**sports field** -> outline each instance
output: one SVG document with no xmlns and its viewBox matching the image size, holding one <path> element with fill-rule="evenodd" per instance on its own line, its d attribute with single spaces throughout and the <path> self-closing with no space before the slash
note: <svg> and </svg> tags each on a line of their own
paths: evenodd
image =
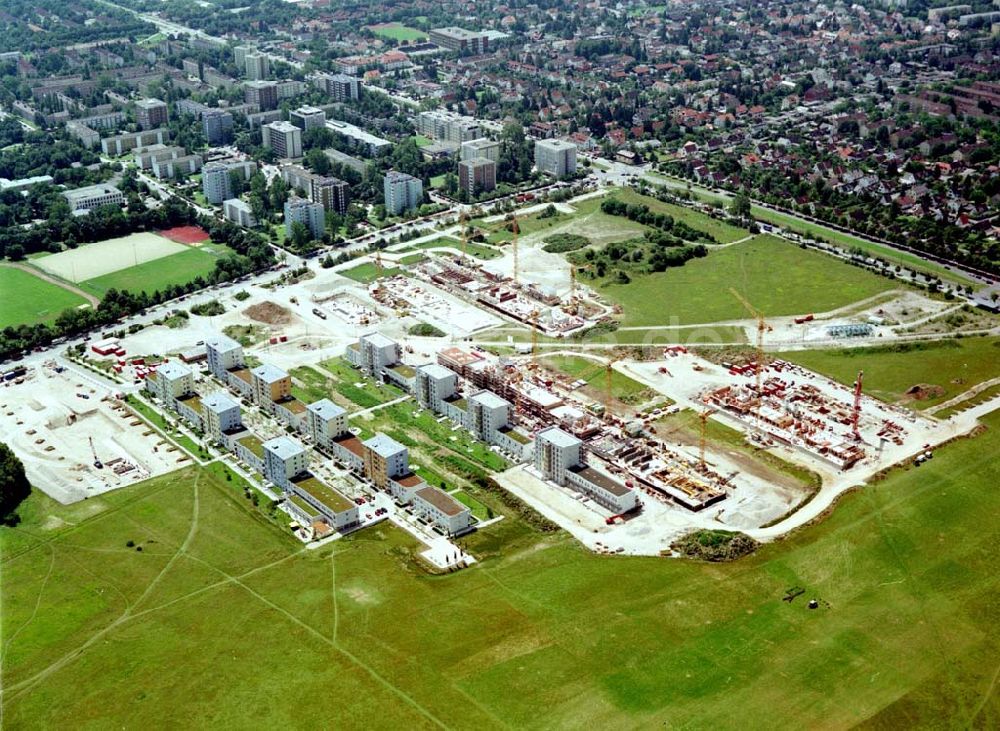
<svg viewBox="0 0 1000 731">
<path fill-rule="evenodd" d="M 92 280 L 128 267 L 153 261 L 188 250 L 186 246 L 151 232 L 140 232 L 121 237 L 84 245 L 35 260 L 37 266 L 47 272 L 68 281 L 76 283 Z"/>
<path fill-rule="evenodd" d="M 683 266 L 652 274 L 634 274 L 630 284 L 615 284 L 606 280 L 596 282 L 599 291 L 624 307 L 624 326 L 682 325 L 743 319 L 749 318 L 747 311 L 729 291 L 730 286 L 742 293 L 754 306 L 768 315 L 777 316 L 829 311 L 888 290 L 899 284 L 820 253 L 804 249 L 776 237 L 761 235 L 749 241 L 712 251 L 704 258 L 690 260 Z"/>
<path fill-rule="evenodd" d="M 159 259 L 124 268 L 80 283 L 81 288 L 100 296 L 112 288 L 136 292 L 143 291 L 150 293 L 158 289 L 162 289 L 169 285 L 185 283 L 200 275 L 204 276 L 213 271 L 216 259 L 228 251 L 223 245 L 205 244 L 196 248 L 180 245 L 182 250 Z"/>
<path fill-rule="evenodd" d="M 1000 339 L 993 337 L 969 337 L 965 338 L 902 344 L 871 348 L 845 348 L 786 352 L 778 355 L 848 385 L 854 384 L 859 370 L 864 370 L 863 387 L 871 395 L 890 402 L 901 401 L 916 409 L 922 409 L 951 399 L 984 381 L 1000 376 Z M 919 398 L 905 393 L 914 386 L 923 387 Z"/>
<path fill-rule="evenodd" d="M 934 460 L 844 498 L 828 519 L 735 564 L 699 564 L 671 559 L 591 556 L 564 533 L 540 534 L 512 516 L 465 541 L 484 561 L 473 569 L 435 578 L 414 565 L 412 539 L 390 527 L 372 528 L 316 551 L 306 551 L 250 505 L 232 484 L 196 467 L 64 508 L 36 494 L 24 508 L 21 527 L 1 528 L 4 716 L 8 728 L 155 727 L 168 717 L 182 724 L 228 727 L 302 726 L 303 708 L 318 725 L 477 728 L 526 727 L 842 728 L 864 722 L 882 728 L 938 727 L 995 728 L 1000 724 L 1000 696 L 996 693 L 1000 523 L 989 518 L 1000 510 L 1000 418 L 991 417 L 985 434 L 938 449 Z M 790 603 L 781 600 L 795 586 L 805 591 Z"/>
<path fill-rule="evenodd" d="M 7 266 L 0 266 L 0 328 L 22 324 L 51 323 L 64 309 L 76 307 L 87 303 L 83 297 L 62 287 L 42 279 L 27 271 Z"/>
<path fill-rule="evenodd" d="M 381 274 L 375 264 L 370 262 L 366 262 L 350 268 L 338 271 L 338 274 L 348 278 L 365 284 L 370 283 L 381 277 L 390 277 L 402 273 L 402 270 L 394 267 L 383 267 Z"/>
<path fill-rule="evenodd" d="M 399 41 L 422 41 L 426 40 L 428 36 L 423 32 L 417 29 L 402 25 L 398 23 L 388 23 L 369 26 L 369 29 L 378 36 L 393 39 Z"/>
</svg>

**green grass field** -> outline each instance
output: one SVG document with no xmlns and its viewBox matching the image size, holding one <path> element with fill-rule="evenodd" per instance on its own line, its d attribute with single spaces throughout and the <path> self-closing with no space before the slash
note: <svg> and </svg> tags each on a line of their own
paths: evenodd
<svg viewBox="0 0 1000 731">
<path fill-rule="evenodd" d="M 606 396 L 606 368 L 604 364 L 583 357 L 558 355 L 541 358 L 541 365 L 563 373 L 573 379 L 585 380 L 595 396 Z M 624 374 L 613 370 L 611 380 L 611 391 L 613 397 L 624 401 L 633 402 L 638 398 L 644 396 L 652 397 L 655 393 L 643 384 Z"/>
<path fill-rule="evenodd" d="M 913 408 L 922 409 L 954 398 L 977 384 L 1000 375 L 1000 338 L 971 337 L 961 339 L 936 341 L 871 348 L 851 348 L 786 352 L 777 356 L 816 371 L 847 385 L 853 384 L 859 370 L 864 370 L 863 386 L 866 393 L 890 402 L 904 401 Z M 940 388 L 936 393 L 927 398 L 915 401 L 904 393 L 913 386 L 921 384 Z"/>
<path fill-rule="evenodd" d="M 730 286 L 742 293 L 755 307 L 772 316 L 828 311 L 874 295 L 900 285 L 817 252 L 805 250 L 776 237 L 764 235 L 747 242 L 710 252 L 707 257 L 689 261 L 683 266 L 652 274 L 635 274 L 630 284 L 623 285 L 597 281 L 598 290 L 624 307 L 624 326 L 684 325 L 749 318 L 747 311 L 729 291 Z"/>
<path fill-rule="evenodd" d="M 369 27 L 375 35 L 400 41 L 425 41 L 428 37 L 425 33 L 417 29 L 402 25 L 398 23 L 390 23 L 388 24 L 378 25 Z"/>
<path fill-rule="evenodd" d="M 1000 394 L 1000 383 L 987 387 L 975 395 L 961 401 L 950 407 L 937 411 L 934 415 L 936 418 L 945 419 L 991 400 Z"/>
<path fill-rule="evenodd" d="M 0 266 L 0 328 L 22 324 L 52 323 L 63 310 L 87 304 L 84 298 L 64 288 L 46 281 L 26 271 L 6 266 Z"/>
<path fill-rule="evenodd" d="M 676 220 L 684 223 L 696 230 L 709 234 L 719 243 L 731 243 L 745 238 L 750 235 L 749 231 L 715 219 L 708 215 L 689 208 L 659 201 L 655 198 L 640 195 L 632 189 L 628 188 L 615 191 L 611 196 L 625 203 L 645 204 L 654 212 L 660 212 L 668 214 Z"/>
<path fill-rule="evenodd" d="M 150 294 L 156 290 L 162 290 L 169 285 L 187 283 L 199 275 L 205 276 L 213 270 L 217 259 L 228 252 L 227 247 L 208 244 L 196 248 L 192 247 L 184 251 L 85 281 L 80 283 L 80 288 L 101 297 L 111 288 L 135 292 L 144 291 Z"/>
<path fill-rule="evenodd" d="M 307 404 L 325 398 L 329 398 L 350 410 L 375 406 L 399 397 L 403 392 L 394 386 L 374 382 L 341 358 L 334 358 L 319 364 L 323 369 L 332 374 L 332 378 L 309 366 L 294 367 L 290 372 L 294 379 L 292 392 L 295 397 Z"/>
<path fill-rule="evenodd" d="M 461 252 L 461 241 L 450 236 L 441 236 L 430 241 L 419 243 L 401 250 L 401 251 L 434 249 L 442 247 L 453 248 Z M 477 258 L 486 260 L 500 257 L 501 253 L 493 247 L 467 241 L 466 250 L 469 255 Z"/>
<path fill-rule="evenodd" d="M 2 527 L 4 719 L 8 728 L 155 727 L 168 717 L 188 726 L 261 727 L 302 725 L 302 711 L 348 726 L 377 723 L 387 727 L 830 727 L 998 727 L 1000 702 L 996 689 L 1000 524 L 987 518 L 1000 510 L 1000 418 L 993 416 L 984 434 L 937 450 L 935 459 L 922 467 L 898 470 L 876 485 L 845 497 L 827 519 L 732 565 L 591 555 L 564 533 L 540 535 L 513 516 L 463 541 L 483 562 L 466 571 L 434 578 L 416 568 L 412 538 L 384 525 L 309 552 L 245 501 L 239 488 L 193 468 L 66 507 L 35 494 L 23 508 L 20 527 Z M 807 592 L 790 604 L 781 599 L 795 585 Z M 808 598 L 819 599 L 820 609 L 807 609 Z"/>
<path fill-rule="evenodd" d="M 911 254 L 827 227 L 754 205 L 751 209 L 752 216 L 759 220 L 777 225 L 802 235 L 826 240 L 840 246 L 859 249 L 871 256 L 882 258 L 890 262 L 940 277 L 944 280 L 964 285 L 972 281 L 961 274 L 947 269 L 943 266 Z"/>
<path fill-rule="evenodd" d="M 390 267 L 384 266 L 380 275 L 374 262 L 366 262 L 345 270 L 339 270 L 338 274 L 348 278 L 365 284 L 370 283 L 381 277 L 390 277 L 402 273 L 401 269 L 394 267 Z"/>
</svg>

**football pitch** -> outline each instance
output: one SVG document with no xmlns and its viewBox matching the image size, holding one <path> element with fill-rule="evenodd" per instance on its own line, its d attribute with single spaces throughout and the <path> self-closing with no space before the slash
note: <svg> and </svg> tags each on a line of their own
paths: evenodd
<svg viewBox="0 0 1000 731">
<path fill-rule="evenodd" d="M 77 294 L 43 279 L 28 271 L 6 266 L 0 266 L 0 328 L 23 324 L 52 323 L 63 310 L 87 304 L 86 300 Z"/>
<path fill-rule="evenodd" d="M 413 539 L 391 527 L 373 527 L 316 551 L 304 550 L 215 472 L 190 468 L 64 508 L 36 493 L 23 508 L 21 526 L 0 528 L 4 718 L 9 728 L 157 726 L 168 716 L 185 725 L 247 726 L 514 727 L 844 727 L 861 723 L 884 728 L 921 726 L 996 727 L 1000 722 L 996 684 L 1000 607 L 997 603 L 1000 526 L 988 517 L 1000 511 L 1000 416 L 993 415 L 982 434 L 940 448 L 926 465 L 895 470 L 880 482 L 844 497 L 830 517 L 741 561 L 718 565 L 667 559 L 595 556 L 563 533 L 540 534 L 513 515 L 464 541 L 483 562 L 456 574 L 430 576 L 415 563 Z"/>
</svg>

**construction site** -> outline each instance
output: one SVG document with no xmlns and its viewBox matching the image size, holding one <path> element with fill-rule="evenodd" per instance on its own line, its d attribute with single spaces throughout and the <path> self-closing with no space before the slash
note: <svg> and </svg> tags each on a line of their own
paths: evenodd
<svg viewBox="0 0 1000 731">
<path fill-rule="evenodd" d="M 191 464 L 190 458 L 171 444 L 114 395 L 113 391 L 97 382 L 66 371 L 62 366 L 52 365 L 30 368 L 18 381 L 5 382 L 0 391 L 0 426 L 5 440 L 21 458 L 30 482 L 43 486 L 50 496 L 66 505 Z"/>
<path fill-rule="evenodd" d="M 454 235 L 458 245 L 414 254 L 376 250 L 332 268 L 310 268 L 306 276 L 269 275 L 206 295 L 222 304 L 221 315 L 185 318 L 180 327 L 156 325 L 88 346 L 88 358 L 130 394 L 166 358 L 193 366 L 196 385 L 205 382 L 205 344 L 223 332 L 242 339 L 248 359 L 286 370 L 291 386 L 314 398 L 323 383 L 338 406 L 350 408 L 351 393 L 373 412 L 390 399 L 413 399 L 470 432 L 507 461 L 507 469 L 495 471 L 495 480 L 595 550 L 658 555 L 678 536 L 696 527 L 738 529 L 762 536 L 820 494 L 835 495 L 894 462 L 920 454 L 949 434 L 940 423 L 866 395 L 863 372 L 851 388 L 768 354 L 768 337 L 810 325 L 813 315 L 773 325 L 736 290 L 730 292 L 748 312 L 752 359 L 734 363 L 712 361 L 678 344 L 652 349 L 614 348 L 571 337 L 613 319 L 617 311 L 602 295 L 576 281 L 577 267 L 535 246 L 520 250 L 517 219 L 511 217 L 502 256 L 484 261 L 469 254 L 465 220 Z M 58 500 L 70 501 L 181 466 L 185 459 L 120 402 L 108 400 L 113 388 L 87 390 L 50 367 L 37 367 L 20 385 L 10 384 L 2 423 L 26 456 L 29 469 Z M 248 408 L 245 422 L 262 438 L 277 438 L 293 427 L 307 435 L 307 402 L 285 394 L 266 409 Z M 762 451 L 816 476 L 819 489 L 761 467 Z M 476 337 L 508 325 L 526 334 L 523 342 L 476 347 Z M 249 364 L 223 379 L 242 399 L 257 398 Z M 551 444 L 568 452 L 566 470 L 553 468 L 539 434 L 560 432 Z M 587 377 L 561 370 L 551 355 L 594 363 Z M 183 394 L 174 399 L 177 413 L 197 423 L 199 403 Z M 712 423 L 724 425 L 739 435 L 740 450 L 712 438 Z M 612 381 L 626 375 L 637 387 L 628 403 L 614 396 Z M 681 438 L 664 420 L 689 417 L 693 433 Z M 352 381 L 335 365 L 342 360 L 363 371 Z M 450 392 L 432 395 L 429 380 L 438 388 L 453 378 Z M 538 272 L 539 260 L 562 263 Z M 325 457 L 315 464 L 323 474 Z"/>
</svg>

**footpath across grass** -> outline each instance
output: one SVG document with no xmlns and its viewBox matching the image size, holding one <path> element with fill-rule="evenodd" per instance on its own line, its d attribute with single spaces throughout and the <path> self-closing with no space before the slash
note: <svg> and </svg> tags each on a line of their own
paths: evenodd
<svg viewBox="0 0 1000 731">
<path fill-rule="evenodd" d="M 370 722 L 374 708 L 382 724 L 397 727 L 779 727 L 997 727 L 1000 723 L 996 677 L 1000 525 L 987 518 L 1000 512 L 1000 415 L 992 415 L 983 434 L 940 448 L 926 465 L 894 470 L 880 482 L 843 497 L 828 518 L 733 564 L 701 564 L 683 560 L 597 556 L 585 551 L 566 533 L 540 533 L 513 515 L 464 542 L 484 560 L 469 570 L 432 578 L 418 568 L 414 539 L 386 523 L 314 551 L 306 551 L 235 486 L 194 467 L 63 507 L 36 492 L 21 509 L 21 525 L 1 528 L 4 719 L 9 727 L 156 727 L 164 718 L 211 719 L 227 727 L 285 726 L 307 702 L 313 718 L 335 718 L 348 726 Z M 782 600 L 794 586 L 805 592 L 791 603 Z"/>
</svg>

